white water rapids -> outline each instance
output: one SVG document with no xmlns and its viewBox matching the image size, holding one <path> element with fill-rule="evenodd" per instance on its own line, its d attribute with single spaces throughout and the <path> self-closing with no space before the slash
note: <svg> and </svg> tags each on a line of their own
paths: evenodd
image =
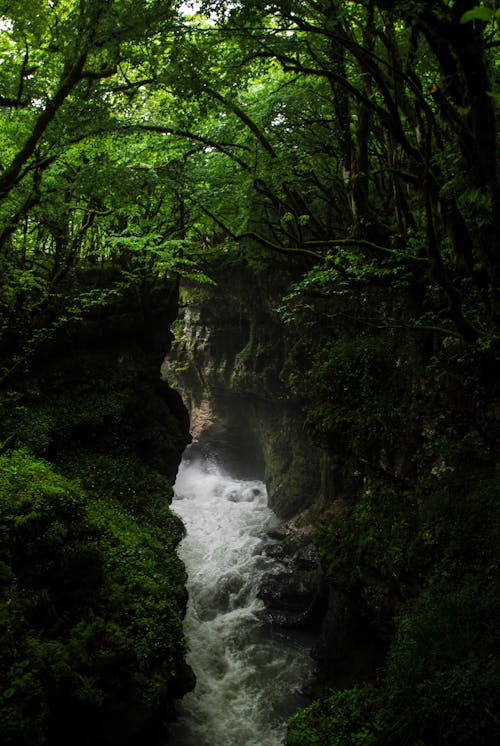
<svg viewBox="0 0 500 746">
<path fill-rule="evenodd" d="M 172 508 L 183 520 L 187 533 L 180 546 L 179 553 L 187 568 L 189 600 L 184 629 L 190 644 L 188 660 L 198 678 L 195 690 L 184 697 L 180 706 L 179 719 L 171 726 L 169 743 L 178 746 L 278 746 L 283 743 L 287 719 L 293 712 L 308 703 L 299 691 L 312 668 L 309 652 L 309 640 L 298 634 L 272 628 L 261 620 L 262 602 L 255 597 L 259 581 L 264 572 L 272 571 L 276 561 L 262 554 L 265 545 L 271 541 L 265 533 L 278 522 L 268 505 L 265 485 L 259 481 L 241 481 L 222 474 L 214 464 L 184 461 L 179 469 Z"/>
</svg>

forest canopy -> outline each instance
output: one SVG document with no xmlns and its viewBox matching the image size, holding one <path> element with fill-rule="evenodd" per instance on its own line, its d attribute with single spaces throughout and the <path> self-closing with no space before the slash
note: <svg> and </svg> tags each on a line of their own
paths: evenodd
<svg viewBox="0 0 500 746">
<path fill-rule="evenodd" d="M 348 293 L 361 287 L 407 285 L 416 300 L 410 324 L 437 328 L 487 349 L 498 337 L 498 172 L 496 115 L 498 107 L 498 13 L 492 5 L 469 2 L 367 2 L 197 3 L 191 15 L 188 4 L 55 0 L 51 2 L 1 3 L 0 133 L 2 144 L 0 184 L 2 226 L 0 234 L 2 342 L 11 357 L 25 357 L 33 345 L 37 317 L 54 326 L 99 300 L 75 290 L 73 277 L 79 269 L 115 263 L 127 272 L 194 273 L 202 249 L 248 251 L 256 262 L 295 261 L 306 274 L 306 287 L 321 293 Z M 59 312 L 48 312 L 57 296 Z"/>
</svg>

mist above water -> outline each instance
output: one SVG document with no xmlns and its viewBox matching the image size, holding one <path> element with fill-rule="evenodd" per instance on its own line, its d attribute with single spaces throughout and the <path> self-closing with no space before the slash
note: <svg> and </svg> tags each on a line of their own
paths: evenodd
<svg viewBox="0 0 500 746">
<path fill-rule="evenodd" d="M 184 629 L 190 645 L 188 660 L 198 678 L 195 690 L 184 697 L 179 709 L 179 719 L 171 728 L 169 744 L 180 746 L 278 746 L 283 743 L 287 719 L 295 710 L 308 703 L 299 691 L 313 666 L 308 652 L 310 641 L 303 636 L 271 627 L 262 620 L 263 603 L 255 595 L 264 572 L 272 572 L 276 562 L 262 552 L 271 541 L 266 532 L 279 522 L 268 505 L 265 485 L 262 481 L 240 480 L 222 473 L 214 462 L 184 460 L 179 469 L 172 507 L 185 523 L 187 533 L 179 548 L 179 553 L 187 568 L 189 600 Z"/>
</svg>

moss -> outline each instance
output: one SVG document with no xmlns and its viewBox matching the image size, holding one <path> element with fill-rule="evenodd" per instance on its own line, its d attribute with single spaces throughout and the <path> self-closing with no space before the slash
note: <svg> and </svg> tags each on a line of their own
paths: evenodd
<svg viewBox="0 0 500 746">
<path fill-rule="evenodd" d="M 2 743 L 19 744 L 66 743 L 70 733 L 73 744 L 114 744 L 125 740 L 131 732 L 138 731 L 157 711 L 160 700 L 179 695 L 187 684 L 182 619 L 186 600 L 183 567 L 174 550 L 181 533 L 178 519 L 164 517 L 157 526 L 141 523 L 109 495 L 97 496 L 57 472 L 54 468 L 24 452 L 15 451 L 0 457 L 2 502 L 0 507 L 3 596 L 0 619 L 1 631 L 3 696 L 1 703 Z"/>
<path fill-rule="evenodd" d="M 377 736 L 378 727 L 373 721 L 373 712 L 375 708 L 376 692 L 372 687 L 363 687 L 338 692 L 334 692 L 311 705 L 290 719 L 286 740 L 287 746 L 374 746 L 381 743 Z"/>
<path fill-rule="evenodd" d="M 173 480 L 188 433 L 187 416 L 178 399 L 159 378 L 159 363 L 137 307 L 101 308 L 97 317 L 73 330 L 70 340 L 54 340 L 37 362 L 36 374 L 18 382 L 0 399 L 0 440 L 4 441 L 0 475 L 2 538 L 0 544 L 0 579 L 6 592 L 0 612 L 3 694 L 0 703 L 0 740 L 13 746 L 73 743 L 77 746 L 112 746 L 139 739 L 152 721 L 160 719 L 161 707 L 193 686 L 192 675 L 184 659 L 186 649 L 181 625 L 186 603 L 184 567 L 175 553 L 183 528 L 169 508 Z M 133 324 L 131 338 L 125 333 L 130 320 Z"/>
<path fill-rule="evenodd" d="M 351 507 L 350 513 L 322 519 L 315 532 L 315 542 L 318 549 L 326 579 L 369 609 L 370 617 L 375 620 L 383 627 L 401 601 L 412 596 L 416 580 L 416 574 L 424 569 L 422 556 L 419 550 L 420 538 L 416 499 L 411 495 L 387 486 L 380 485 L 364 490 L 356 504 Z"/>
<path fill-rule="evenodd" d="M 500 592 L 498 577 L 500 534 L 500 503 L 498 499 L 498 466 L 464 471 L 456 466 L 430 488 L 422 483 L 410 493 L 385 486 L 366 490 L 348 515 L 326 519 L 315 535 L 327 580 L 357 602 L 359 613 L 377 624 L 380 631 L 391 638 L 385 669 L 379 672 L 375 699 L 363 695 L 364 721 L 351 723 L 351 700 L 356 690 L 340 691 L 325 702 L 321 700 L 292 721 L 290 743 L 355 744 L 359 729 L 367 732 L 368 743 L 398 746 L 402 744 L 434 746 L 457 744 L 484 745 L 494 743 L 497 737 L 500 643 L 497 628 Z M 300 742 L 300 728 L 309 734 Z M 373 712 L 369 701 L 377 705 Z"/>
<path fill-rule="evenodd" d="M 295 515 L 309 506 L 318 495 L 322 478 L 318 469 L 319 454 L 305 448 L 304 434 L 299 422 L 290 414 L 284 414 L 279 412 L 274 416 L 265 419 L 261 425 L 261 431 L 265 469 L 265 476 L 272 508 L 281 517 L 285 518 Z"/>
</svg>

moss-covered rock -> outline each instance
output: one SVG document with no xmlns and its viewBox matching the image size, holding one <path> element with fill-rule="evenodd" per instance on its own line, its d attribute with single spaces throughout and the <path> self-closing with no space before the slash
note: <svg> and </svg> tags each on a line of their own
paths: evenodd
<svg viewBox="0 0 500 746">
<path fill-rule="evenodd" d="M 2 742 L 12 745 L 71 742 L 78 744 L 107 744 L 123 742 L 157 714 L 159 702 L 182 693 L 191 680 L 183 659 L 182 615 L 185 603 L 184 569 L 172 549 L 182 532 L 174 520 L 169 528 L 164 520 L 161 529 L 142 525 L 114 499 L 84 491 L 79 484 L 61 475 L 49 464 L 18 450 L 0 456 L 1 475 L 2 581 L 1 645 L 2 675 L 1 724 Z M 165 530 L 171 549 L 165 548 Z"/>
<path fill-rule="evenodd" d="M 185 647 L 182 625 L 186 602 L 184 569 L 175 551 L 184 529 L 169 508 L 173 483 L 182 451 L 188 440 L 188 419 L 179 397 L 160 377 L 160 363 L 170 337 L 168 325 L 175 313 L 175 297 L 167 285 L 164 294 L 146 285 L 98 309 L 40 349 L 28 373 L 2 392 L 0 438 L 4 443 L 0 488 L 2 531 L 0 572 L 5 591 L 1 615 L 2 674 L 1 741 L 12 746 L 73 743 L 82 746 L 115 745 L 141 741 L 145 732 L 161 723 L 171 702 L 193 686 L 193 676 L 184 659 Z"/>
</svg>

